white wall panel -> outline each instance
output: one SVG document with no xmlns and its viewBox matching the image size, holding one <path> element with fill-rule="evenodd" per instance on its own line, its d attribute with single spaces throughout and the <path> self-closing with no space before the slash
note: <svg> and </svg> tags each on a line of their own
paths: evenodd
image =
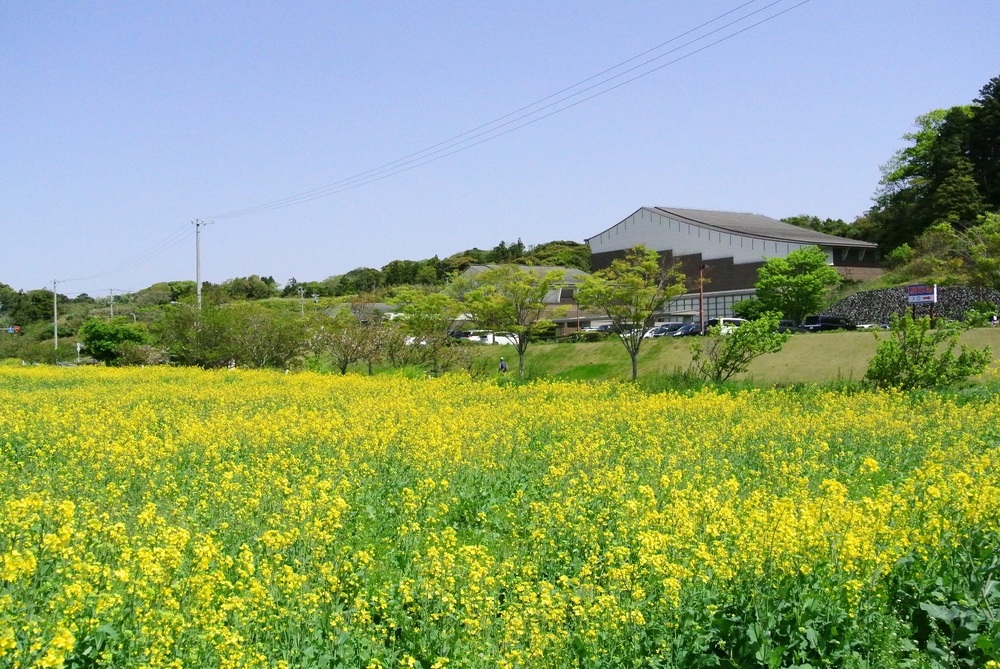
<svg viewBox="0 0 1000 669">
<path fill-rule="evenodd" d="M 589 240 L 594 254 L 623 250 L 642 244 L 659 251 L 672 251 L 675 256 L 691 255 L 701 253 L 704 260 L 728 258 L 732 257 L 735 264 L 758 262 L 774 257 L 784 257 L 792 252 L 808 245 L 800 243 L 766 240 L 736 233 L 721 232 L 667 217 L 645 209 L 640 210 L 617 225 Z M 824 248 L 829 258 L 832 265 L 832 249 Z"/>
</svg>

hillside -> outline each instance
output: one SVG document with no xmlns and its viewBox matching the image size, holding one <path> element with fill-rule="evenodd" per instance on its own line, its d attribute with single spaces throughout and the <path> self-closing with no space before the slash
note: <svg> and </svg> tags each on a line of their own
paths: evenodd
<svg viewBox="0 0 1000 669">
<path fill-rule="evenodd" d="M 749 372 L 740 378 L 762 384 L 821 383 L 842 380 L 859 380 L 863 377 L 879 337 L 885 336 L 885 332 L 856 331 L 793 335 L 779 353 L 760 357 L 752 364 Z M 526 367 L 531 378 L 550 377 L 571 380 L 603 380 L 626 379 L 630 373 L 629 359 L 620 343 L 614 340 L 593 343 L 535 344 L 528 349 Z M 644 378 L 686 370 L 690 363 L 690 339 L 661 338 L 644 342 L 639 359 L 639 377 Z M 985 376 L 995 378 L 1000 372 L 1000 329 L 980 328 L 964 332 L 960 343 L 977 348 L 989 346 L 994 353 L 994 361 Z M 500 356 L 517 356 L 511 347 L 482 347 L 477 368 L 491 373 Z"/>
</svg>

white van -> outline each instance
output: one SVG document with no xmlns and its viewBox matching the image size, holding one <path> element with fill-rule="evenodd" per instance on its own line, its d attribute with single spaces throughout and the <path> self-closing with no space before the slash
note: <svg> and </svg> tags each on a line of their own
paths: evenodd
<svg viewBox="0 0 1000 669">
<path fill-rule="evenodd" d="M 747 322 L 746 319 L 730 317 L 725 317 L 721 318 L 717 318 L 709 319 L 706 324 L 706 331 L 715 326 L 719 326 L 722 334 L 726 334 L 731 333 L 734 329 Z"/>
</svg>

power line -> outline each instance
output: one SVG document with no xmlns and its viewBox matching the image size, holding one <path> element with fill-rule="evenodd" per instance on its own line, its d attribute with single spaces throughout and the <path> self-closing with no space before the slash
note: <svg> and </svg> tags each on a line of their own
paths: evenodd
<svg viewBox="0 0 1000 669">
<path fill-rule="evenodd" d="M 504 120 L 536 107 L 544 102 L 568 92 L 660 49 L 721 19 L 757 1 L 750 0 L 741 5 L 630 58 L 613 66 L 522 107 L 452 137 L 400 158 L 325 186 L 274 201 L 274 202 L 225 213 L 215 217 L 235 217 L 286 204 L 295 204 L 299 198 L 321 193 L 327 189 L 343 185 L 349 182 L 379 173 L 392 167 L 419 159 L 441 147 L 447 148 L 463 138 L 491 127 Z M 782 0 L 776 0 L 772 5 Z"/>
<path fill-rule="evenodd" d="M 84 281 L 100 278 L 117 273 L 146 261 L 174 247 L 192 237 L 194 233 L 186 225 L 178 228 L 162 239 L 143 251 L 117 265 L 106 270 L 85 276 L 59 280 L 59 283 Z"/>
<path fill-rule="evenodd" d="M 209 217 L 221 219 L 234 218 L 281 209 L 336 194 L 376 182 L 417 168 L 493 140 L 606 94 L 737 36 L 772 20 L 809 2 L 804 0 L 654 67 L 648 67 L 654 63 L 737 25 L 785 1 L 776 0 L 661 53 L 651 56 L 665 47 L 739 12 L 758 0 L 749 0 L 740 5 L 613 66 L 502 116 L 403 157 L 327 185 L 266 203 Z M 97 279 L 117 273 L 157 256 L 197 235 L 199 225 L 193 231 L 185 225 L 177 229 L 144 251 L 109 269 L 85 276 L 58 280 L 53 284 Z M 612 83 L 637 71 L 634 76 Z"/>
<path fill-rule="evenodd" d="M 572 99 L 599 88 L 736 25 L 779 4 L 785 0 L 775 0 L 764 6 L 675 47 L 610 76 L 604 76 L 731 15 L 756 1 L 751 0 L 737 7 L 601 72 L 484 124 L 404 157 L 324 186 L 267 203 L 215 215 L 216 219 L 235 218 L 279 209 L 329 196 L 391 177 L 469 149 L 527 126 L 610 92 L 739 35 L 797 8 L 811 0 L 804 0 L 680 56 L 577 100 Z M 596 79 L 600 80 L 583 88 L 579 88 Z"/>
</svg>

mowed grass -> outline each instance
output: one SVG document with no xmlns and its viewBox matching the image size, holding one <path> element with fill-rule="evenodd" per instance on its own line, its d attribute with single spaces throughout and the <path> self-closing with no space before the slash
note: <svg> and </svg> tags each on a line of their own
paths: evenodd
<svg viewBox="0 0 1000 669">
<path fill-rule="evenodd" d="M 763 384 L 824 383 L 863 378 L 880 338 L 887 337 L 887 332 L 856 331 L 850 332 L 802 333 L 792 335 L 780 352 L 762 356 L 754 361 L 747 372 L 734 378 Z M 551 377 L 569 380 L 609 380 L 629 377 L 631 373 L 630 360 L 622 344 L 615 338 L 593 343 L 533 343 L 527 350 L 525 372 L 531 378 Z M 668 375 L 687 370 L 691 362 L 691 338 L 661 338 L 644 341 L 640 349 L 639 364 L 639 377 Z M 994 354 L 994 361 L 984 377 L 993 379 L 1000 370 L 1000 328 L 978 328 L 963 333 L 959 343 L 975 348 L 990 347 Z M 499 360 L 500 355 L 513 362 L 511 369 L 516 370 L 517 353 L 511 346 L 488 346 L 478 352 L 481 357 Z"/>
</svg>

